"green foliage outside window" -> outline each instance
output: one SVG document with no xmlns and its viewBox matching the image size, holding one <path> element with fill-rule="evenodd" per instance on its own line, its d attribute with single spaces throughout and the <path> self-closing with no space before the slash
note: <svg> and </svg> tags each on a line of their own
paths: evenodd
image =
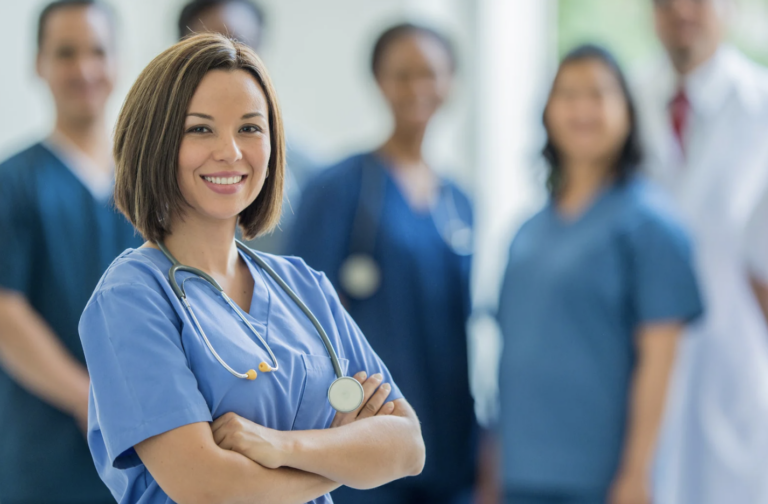
<svg viewBox="0 0 768 504">
<path fill-rule="evenodd" d="M 557 0 L 558 54 L 562 56 L 576 45 L 587 42 L 598 43 L 611 50 L 626 68 L 630 67 L 654 57 L 661 49 L 655 37 L 652 13 L 652 0 Z M 756 61 L 768 65 L 768 0 L 723 0 L 732 2 L 732 7 L 729 13 L 729 40 Z"/>
</svg>

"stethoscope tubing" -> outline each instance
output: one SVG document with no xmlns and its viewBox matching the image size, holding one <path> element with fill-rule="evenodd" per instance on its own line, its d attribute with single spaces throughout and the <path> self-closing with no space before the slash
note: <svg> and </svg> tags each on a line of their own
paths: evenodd
<svg viewBox="0 0 768 504">
<path fill-rule="evenodd" d="M 187 271 L 206 281 L 220 293 L 225 301 L 235 312 L 238 316 L 257 337 L 269 354 L 274 364 L 272 370 L 278 370 L 278 362 L 270 347 L 245 317 L 239 308 L 226 294 L 216 280 L 202 270 L 181 264 L 162 243 L 158 241 L 157 245 L 166 257 L 171 261 L 172 265 L 169 271 L 169 282 L 176 296 L 181 300 L 208 348 L 220 364 L 231 373 L 240 378 L 247 378 L 247 375 L 233 370 L 217 353 L 207 337 L 192 309 L 183 287 L 187 279 L 182 282 L 181 286 L 177 283 L 176 274 L 180 271 Z M 236 246 L 258 264 L 283 290 L 287 294 L 309 319 L 318 333 L 332 362 L 336 378 L 344 377 L 335 351 L 331 342 L 319 321 L 311 310 L 275 271 L 262 259 L 239 240 L 235 240 Z"/>
</svg>

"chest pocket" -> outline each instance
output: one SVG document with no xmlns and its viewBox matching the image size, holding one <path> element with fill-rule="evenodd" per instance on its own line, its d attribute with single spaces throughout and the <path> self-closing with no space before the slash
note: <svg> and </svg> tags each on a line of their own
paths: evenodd
<svg viewBox="0 0 768 504">
<path fill-rule="evenodd" d="M 328 355 L 314 355 L 302 354 L 303 364 L 305 368 L 305 377 L 299 404 L 293 425 L 292 430 L 324 429 L 329 426 L 335 413 L 328 400 L 327 395 L 328 388 L 336 377 L 331 360 Z M 338 358 L 342 373 L 346 374 L 349 366 L 348 359 Z"/>
</svg>

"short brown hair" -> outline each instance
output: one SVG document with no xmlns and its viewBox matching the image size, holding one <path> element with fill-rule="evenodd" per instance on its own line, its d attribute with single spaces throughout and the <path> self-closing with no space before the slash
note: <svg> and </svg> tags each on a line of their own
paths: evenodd
<svg viewBox="0 0 768 504">
<path fill-rule="evenodd" d="M 239 224 L 248 239 L 272 230 L 279 221 L 282 204 L 285 158 L 285 140 L 281 115 L 274 89 L 264 64 L 254 52 L 245 45 L 217 34 L 206 33 L 192 36 L 177 43 L 156 57 L 142 72 L 128 94 L 116 124 L 114 151 L 116 167 L 115 203 L 147 241 L 160 242 L 170 231 L 171 220 L 182 217 L 185 204 L 177 180 L 178 158 L 188 106 L 202 78 L 211 70 L 243 70 L 249 72 L 261 86 L 267 100 L 270 132 L 271 153 L 268 165 L 268 176 L 261 191 L 253 203 L 240 213 Z"/>
</svg>

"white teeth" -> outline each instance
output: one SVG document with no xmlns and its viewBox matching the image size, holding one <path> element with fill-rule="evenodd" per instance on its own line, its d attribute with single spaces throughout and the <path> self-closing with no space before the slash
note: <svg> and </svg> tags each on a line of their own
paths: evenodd
<svg viewBox="0 0 768 504">
<path fill-rule="evenodd" d="M 219 185 L 230 185 L 239 183 L 242 180 L 243 176 L 227 177 L 209 177 L 205 176 L 204 179 L 209 182 Z"/>
</svg>

